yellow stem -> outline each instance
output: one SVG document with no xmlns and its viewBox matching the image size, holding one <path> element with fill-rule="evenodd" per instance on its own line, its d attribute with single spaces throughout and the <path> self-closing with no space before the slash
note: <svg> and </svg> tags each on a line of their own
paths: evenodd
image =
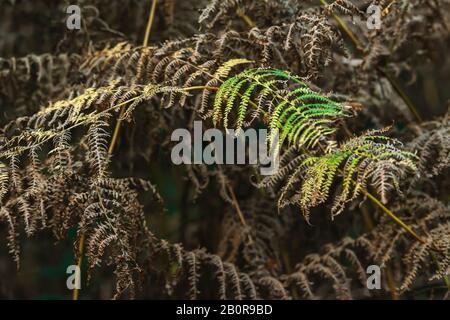
<svg viewBox="0 0 450 320">
<path fill-rule="evenodd" d="M 378 206 L 386 213 L 399 225 L 409 233 L 415 238 L 422 243 L 426 243 L 425 240 L 416 233 L 406 224 L 397 216 L 380 202 L 380 201 L 367 191 L 364 191 L 364 194 L 373 202 Z"/>
<path fill-rule="evenodd" d="M 253 28 L 255 25 L 253 21 L 247 16 L 241 8 L 240 8 L 235 12 L 237 13 L 239 17 L 241 17 L 250 28 Z"/>
<path fill-rule="evenodd" d="M 363 49 L 360 43 L 357 38 L 351 30 L 347 27 L 345 23 L 338 15 L 333 12 L 331 12 L 331 13 L 333 17 L 348 36 L 351 40 L 355 46 L 358 50 L 363 51 Z M 327 6 L 328 4 L 326 0 L 321 0 L 319 1 L 323 4 L 321 5 Z"/>
<path fill-rule="evenodd" d="M 220 89 L 218 87 L 208 86 L 190 86 L 192 87 L 188 87 L 182 88 L 183 91 L 198 90 L 206 90 L 204 89 L 216 91 Z"/>
<path fill-rule="evenodd" d="M 114 129 L 114 131 L 108 151 L 108 155 L 111 156 L 112 154 L 117 141 L 118 136 L 120 131 L 122 119 L 125 112 L 125 105 L 121 107 L 116 125 Z"/>
<path fill-rule="evenodd" d="M 149 14 L 149 18 L 147 24 L 144 39 L 143 45 L 145 48 L 148 44 L 149 38 L 151 33 L 151 29 L 153 24 L 155 13 L 156 8 L 157 0 L 153 0 L 150 10 Z"/>
<path fill-rule="evenodd" d="M 392 271 L 387 265 L 386 268 L 386 276 L 387 280 L 390 290 L 392 298 L 392 300 L 399 300 L 399 298 L 395 281 Z"/>
<path fill-rule="evenodd" d="M 394 88 L 394 90 L 398 93 L 409 109 L 419 123 L 423 121 L 422 117 L 421 117 L 410 98 L 409 98 L 401 87 L 401 86 L 392 74 L 385 68 L 379 68 L 382 74 L 386 75 L 385 76 Z"/>
</svg>

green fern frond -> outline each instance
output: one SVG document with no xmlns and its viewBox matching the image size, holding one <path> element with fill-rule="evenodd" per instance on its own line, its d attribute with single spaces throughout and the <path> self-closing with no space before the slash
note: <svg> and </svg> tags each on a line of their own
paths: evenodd
<svg viewBox="0 0 450 320">
<path fill-rule="evenodd" d="M 254 120 L 260 113 L 264 113 L 264 118 L 271 131 L 270 136 L 271 143 L 277 131 L 281 131 L 280 146 L 287 139 L 290 145 L 299 145 L 308 149 L 314 148 L 323 137 L 332 135 L 336 130 L 335 122 L 339 119 L 350 115 L 344 106 L 332 100 L 309 88 L 307 84 L 299 78 L 281 70 L 271 69 L 249 69 L 227 80 L 220 86 L 216 96 L 213 112 L 213 121 L 216 126 L 221 121 L 226 128 L 230 123 L 230 116 L 235 115 L 235 128 L 240 129 L 244 124 L 250 105 L 255 113 L 250 122 Z M 236 114 L 232 111 L 236 109 Z"/>
<path fill-rule="evenodd" d="M 386 129 L 370 131 L 360 136 L 350 139 L 339 147 L 321 156 L 311 156 L 305 159 L 295 170 L 282 190 L 278 205 L 282 206 L 287 193 L 292 189 L 295 183 L 301 181 L 300 189 L 296 193 L 292 202 L 299 204 L 306 218 L 309 219 L 309 209 L 325 202 L 329 197 L 332 185 L 335 181 L 337 176 L 341 176 L 342 180 L 341 191 L 335 198 L 332 210 L 333 217 L 342 212 L 348 202 L 353 200 L 365 190 L 369 179 L 371 184 L 381 196 L 382 201 L 386 202 L 386 193 L 392 189 L 399 190 L 399 178 L 408 171 L 413 171 L 417 170 L 415 163 L 417 158 L 415 154 L 401 150 L 397 147 L 399 142 L 383 135 Z"/>
</svg>

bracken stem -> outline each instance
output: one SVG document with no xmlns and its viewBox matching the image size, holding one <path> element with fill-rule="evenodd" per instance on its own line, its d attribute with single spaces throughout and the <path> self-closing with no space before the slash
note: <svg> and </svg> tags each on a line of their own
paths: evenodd
<svg viewBox="0 0 450 320">
<path fill-rule="evenodd" d="M 426 241 L 416 233 L 406 224 L 390 210 L 386 207 L 375 197 L 367 191 L 364 191 L 364 194 L 373 202 L 378 206 L 386 213 L 398 224 L 415 238 L 422 243 L 426 243 Z"/>
<path fill-rule="evenodd" d="M 147 23 L 146 30 L 144 38 L 143 46 L 146 47 L 148 44 L 149 38 L 151 33 L 151 29 L 153 24 L 155 13 L 156 8 L 157 0 L 153 0 L 150 10 L 149 14 L 149 18 Z"/>
<path fill-rule="evenodd" d="M 333 17 L 348 36 L 351 40 L 355 46 L 358 50 L 363 51 L 363 49 L 360 43 L 357 38 L 351 30 L 347 27 L 345 23 L 338 15 L 333 12 L 331 12 L 331 13 Z M 321 0 L 319 1 L 323 4 L 321 5 L 327 6 L 328 4 L 325 0 Z"/>
<path fill-rule="evenodd" d="M 122 119 L 125 112 L 125 106 L 122 106 L 119 113 L 118 118 L 111 141 L 111 142 L 108 149 L 108 155 L 111 156 L 114 150 L 115 144 L 116 146 L 117 138 L 118 138 L 121 126 Z"/>
<path fill-rule="evenodd" d="M 253 21 L 247 16 L 241 8 L 239 8 L 236 12 L 238 16 L 242 18 L 249 27 L 251 28 L 255 27 L 255 25 Z"/>
</svg>

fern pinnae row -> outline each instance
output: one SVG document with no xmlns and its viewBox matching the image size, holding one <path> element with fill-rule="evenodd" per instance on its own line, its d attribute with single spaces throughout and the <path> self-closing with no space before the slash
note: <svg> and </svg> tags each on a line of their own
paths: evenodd
<svg viewBox="0 0 450 320">
<path fill-rule="evenodd" d="M 282 129 L 282 141 L 289 136 L 289 142 L 294 143 L 298 142 L 304 144 L 308 149 L 316 145 L 323 136 L 331 134 L 335 131 L 326 129 L 335 119 L 347 116 L 347 112 L 337 103 L 312 91 L 303 81 L 283 71 L 272 69 L 248 69 L 224 82 L 219 88 L 215 101 L 213 122 L 217 125 L 218 120 L 222 120 L 225 127 L 229 125 L 229 115 L 234 105 L 237 96 L 241 96 L 238 106 L 236 127 L 240 128 L 244 122 L 250 95 L 256 95 L 256 100 L 261 102 L 266 100 L 268 96 L 272 96 L 277 101 L 274 109 L 269 111 L 268 125 L 271 130 L 269 141 L 271 144 L 275 133 L 275 129 Z M 284 90 L 290 80 L 301 87 L 290 90 Z M 314 103 L 303 103 L 309 100 L 314 100 Z M 247 86 L 243 93 L 239 92 L 245 86 Z M 321 118 L 331 120 L 322 122 Z M 260 109 L 260 103 L 257 104 L 258 110 Z M 226 108 L 221 109 L 224 103 Z M 255 114 L 251 119 L 255 120 Z M 273 77 L 283 78 L 282 80 Z"/>
<path fill-rule="evenodd" d="M 246 79 L 238 81 L 233 87 L 233 91 L 228 91 L 229 94 L 225 94 L 224 98 L 227 100 L 226 103 L 226 107 L 224 111 L 223 119 L 224 127 L 228 129 L 228 116 L 230 113 L 234 105 L 234 103 L 238 95 L 238 93 L 242 86 L 247 83 Z M 242 103 L 242 98 L 239 106 L 241 111 L 242 107 L 243 109 Z"/>
</svg>

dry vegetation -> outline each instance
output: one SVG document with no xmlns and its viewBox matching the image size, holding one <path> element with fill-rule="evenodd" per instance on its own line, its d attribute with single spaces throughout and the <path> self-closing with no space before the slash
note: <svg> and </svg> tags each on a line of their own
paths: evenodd
<svg viewBox="0 0 450 320">
<path fill-rule="evenodd" d="M 450 164 L 449 62 L 450 1 L 446 0 L 309 0 L 171 0 L 75 1 L 82 9 L 82 30 L 68 30 L 65 25 L 67 1 L 4 1 L 0 1 L 0 248 L 0 297 L 33 297 L 45 294 L 42 287 L 67 299 L 72 294 L 65 287 L 65 266 L 75 263 L 82 266 L 82 289 L 73 296 L 87 298 L 344 299 L 384 298 L 388 299 L 447 298 L 449 290 L 450 242 L 449 168 Z M 177 128 L 193 129 L 194 120 L 203 120 L 204 127 L 235 128 L 263 127 L 280 130 L 281 169 L 273 176 L 261 176 L 256 165 L 172 165 L 170 134 Z M 374 264 L 382 266 L 382 290 L 366 289 L 367 266 Z M 380 30 L 368 30 L 366 10 L 371 3 L 382 7 L 382 24 Z M 45 266 L 63 265 L 57 282 L 41 276 Z"/>
</svg>

